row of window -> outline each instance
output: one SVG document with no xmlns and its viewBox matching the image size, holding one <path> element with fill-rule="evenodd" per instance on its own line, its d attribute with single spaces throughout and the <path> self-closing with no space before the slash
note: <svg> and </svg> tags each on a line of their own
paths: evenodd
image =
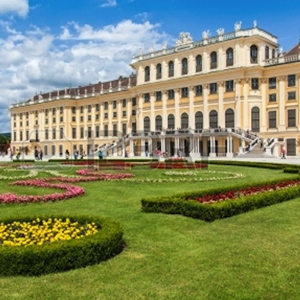
<svg viewBox="0 0 300 300">
<path fill-rule="evenodd" d="M 228 48 L 226 51 L 226 67 L 234 66 L 234 52 L 233 48 Z M 258 63 L 258 48 L 255 44 L 250 47 L 250 63 L 254 64 Z M 214 69 L 218 68 L 218 55 L 216 51 L 210 52 L 210 69 Z M 197 55 L 195 59 L 194 72 L 202 72 L 203 68 L 203 60 L 202 55 Z M 183 58 L 181 61 L 181 75 L 187 75 L 189 72 L 189 63 L 187 58 Z M 162 78 L 162 64 L 160 63 L 156 65 L 155 70 L 156 72 L 155 77 L 157 80 Z M 150 81 L 151 73 L 150 66 L 146 66 L 144 70 L 144 81 L 146 82 Z M 168 77 L 174 77 L 174 61 L 168 61 Z M 270 50 L 268 46 L 266 46 L 265 51 L 265 59 L 269 59 L 270 55 Z M 272 49 L 272 58 L 275 58 L 276 54 L 275 49 Z"/>
<path fill-rule="evenodd" d="M 296 100 L 296 93 L 295 91 L 291 91 L 287 93 L 287 99 L 290 100 Z M 277 94 L 275 93 L 271 93 L 273 94 L 269 94 L 269 102 L 276 102 L 277 100 Z"/>
<path fill-rule="evenodd" d="M 288 122 L 287 126 L 290 127 L 296 127 L 296 109 L 291 109 L 287 110 L 287 120 Z M 269 111 L 268 115 L 269 123 L 269 128 L 277 128 L 277 111 Z"/>
<path fill-rule="evenodd" d="M 104 125 L 104 129 L 101 133 L 99 125 L 95 126 L 94 132 L 92 131 L 92 127 L 88 127 L 86 131 L 85 131 L 84 127 L 80 127 L 79 137 L 80 139 L 87 138 L 98 138 L 102 136 L 106 137 L 110 136 L 127 135 L 127 123 L 122 123 L 122 131 L 120 134 L 117 129 L 117 124 L 113 124 L 113 130 L 109 133 L 108 124 Z M 260 112 L 258 106 L 251 109 L 251 130 L 254 132 L 260 132 Z M 49 132 L 49 129 L 45 129 L 44 136 L 45 140 L 49 140 L 51 131 L 52 133 L 52 140 L 57 139 L 57 135 L 59 135 L 59 139 L 65 139 L 63 128 L 58 129 L 54 128 Z M 225 112 L 225 128 L 235 128 L 234 113 L 234 109 L 227 109 Z M 287 112 L 287 127 L 296 127 L 296 109 L 289 109 Z M 218 112 L 212 109 L 209 113 L 209 128 L 218 128 Z M 195 115 L 195 130 L 203 130 L 203 113 L 199 110 Z M 271 111 L 268 113 L 269 119 L 269 128 L 277 128 L 277 111 Z M 183 113 L 180 118 L 180 125 L 181 129 L 189 129 L 189 117 L 187 113 Z M 172 113 L 167 116 L 167 129 L 175 129 L 175 117 Z M 155 118 L 155 130 L 163 130 L 163 121 L 162 116 L 158 115 Z M 148 116 L 143 119 L 144 132 L 150 132 L 151 128 L 151 122 Z M 77 128 L 73 127 L 72 130 L 72 139 L 77 139 Z M 34 138 L 37 142 L 39 139 L 39 131 L 36 129 Z M 29 131 L 26 131 L 26 140 L 29 140 L 33 137 L 29 135 Z M 20 131 L 20 141 L 23 141 L 23 131 Z M 14 131 L 13 139 L 16 141 L 16 132 Z"/>
</svg>

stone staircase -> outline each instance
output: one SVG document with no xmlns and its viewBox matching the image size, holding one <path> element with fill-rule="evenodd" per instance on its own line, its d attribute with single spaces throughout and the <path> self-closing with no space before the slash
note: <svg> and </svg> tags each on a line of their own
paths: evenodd
<svg viewBox="0 0 300 300">
<path fill-rule="evenodd" d="M 258 144 L 252 148 L 251 151 L 243 154 L 240 154 L 236 157 L 243 158 L 274 158 L 274 156 L 272 155 L 266 154 L 263 147 L 259 147 L 261 146 Z"/>
</svg>

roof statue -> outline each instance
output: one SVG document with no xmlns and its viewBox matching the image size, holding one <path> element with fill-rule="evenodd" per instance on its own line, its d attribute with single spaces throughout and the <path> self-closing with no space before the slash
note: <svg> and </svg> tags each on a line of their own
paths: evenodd
<svg viewBox="0 0 300 300">
<path fill-rule="evenodd" d="M 205 39 L 209 38 L 209 35 L 210 31 L 208 30 L 204 31 L 203 30 L 202 35 L 203 39 Z"/>
<path fill-rule="evenodd" d="M 217 29 L 217 34 L 220 36 L 224 35 L 224 28 L 221 28 Z"/>
<path fill-rule="evenodd" d="M 190 34 L 191 33 L 185 32 L 181 32 L 179 35 L 179 40 L 177 40 L 176 45 L 177 46 L 187 44 L 193 42 L 193 40 Z"/>
<path fill-rule="evenodd" d="M 255 19 L 253 22 L 253 27 L 256 28 L 257 26 L 257 21 Z"/>
<path fill-rule="evenodd" d="M 240 21 L 238 22 L 236 22 L 234 26 L 235 30 L 235 31 L 239 31 L 241 28 L 242 22 Z"/>
</svg>

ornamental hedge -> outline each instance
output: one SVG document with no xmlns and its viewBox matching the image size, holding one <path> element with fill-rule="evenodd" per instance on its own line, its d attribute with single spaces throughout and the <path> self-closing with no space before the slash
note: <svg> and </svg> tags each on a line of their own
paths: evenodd
<svg viewBox="0 0 300 300">
<path fill-rule="evenodd" d="M 294 180 L 299 182 L 300 178 L 299 176 L 295 176 L 295 177 L 262 182 L 251 184 L 235 185 L 216 189 L 212 189 L 200 191 L 177 194 L 169 196 L 141 199 L 142 211 L 145 212 L 161 213 L 174 214 L 178 214 L 210 222 L 215 220 L 229 217 L 252 210 L 263 207 L 290 200 L 300 196 L 300 185 L 298 185 L 282 189 L 277 189 L 266 192 L 256 193 L 252 195 L 239 197 L 234 199 L 222 201 L 212 204 L 205 204 L 192 200 L 200 197 L 211 196 L 219 194 L 225 194 L 233 191 L 237 192 L 247 188 L 256 188 L 271 184 L 279 184 L 284 181 L 292 181 Z"/>
<path fill-rule="evenodd" d="M 10 217 L 0 220 L 4 224 L 14 223 L 14 221 L 25 222 L 29 222 L 37 218 L 41 219 L 58 218 L 64 219 L 68 218 L 73 222 L 77 222 L 81 224 L 88 222 L 94 222 L 97 226 L 99 230 L 93 235 L 88 236 L 81 239 L 73 239 L 66 241 L 60 241 L 49 243 L 45 243 L 42 245 L 31 245 L 26 247 L 18 246 L 14 246 L 0 245 L 0 275 L 9 276 L 21 275 L 32 276 L 65 271 L 77 268 L 80 268 L 99 263 L 113 257 L 121 252 L 125 246 L 122 238 L 123 232 L 119 224 L 108 219 L 80 216 L 52 215 L 42 215 L 44 216 L 18 217 L 20 218 Z"/>
</svg>

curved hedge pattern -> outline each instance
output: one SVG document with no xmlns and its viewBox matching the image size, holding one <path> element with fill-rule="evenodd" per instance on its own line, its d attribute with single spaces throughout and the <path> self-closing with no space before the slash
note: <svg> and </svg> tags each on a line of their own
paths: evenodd
<svg viewBox="0 0 300 300">
<path fill-rule="evenodd" d="M 167 196 L 141 199 L 142 209 L 143 212 L 174 214 L 178 214 L 210 222 L 219 219 L 226 218 L 252 210 L 290 200 L 300 196 L 300 179 L 298 176 L 250 184 L 237 185 L 214 189 L 204 190 L 197 192 L 189 192 Z M 238 191 L 244 188 L 257 187 L 272 183 L 274 184 L 286 181 L 297 181 L 299 184 L 297 185 L 282 189 L 273 189 L 266 192 L 256 193 L 252 195 L 229 200 L 211 204 L 204 204 L 190 199 L 199 197 L 212 196 L 233 191 Z"/>
<path fill-rule="evenodd" d="M 95 264 L 108 259 L 120 253 L 124 247 L 124 243 L 122 238 L 123 232 L 119 224 L 107 219 L 81 216 L 51 215 L 45 215 L 43 216 L 31 216 L 15 218 L 11 217 L 0 220 L 0 222 L 7 224 L 15 221 L 26 222 L 30 221 L 36 218 L 44 219 L 53 218 L 60 218 L 64 219 L 68 218 L 72 221 L 76 221 L 82 224 L 89 222 L 94 222 L 99 229 L 96 234 L 81 239 L 77 239 L 66 241 L 61 241 L 40 245 L 42 246 L 35 245 L 24 247 L 14 246 L 16 247 L 0 245 L 0 275 L 10 276 L 19 275 L 26 275 L 33 276 L 56 272 L 60 272 Z"/>
</svg>

